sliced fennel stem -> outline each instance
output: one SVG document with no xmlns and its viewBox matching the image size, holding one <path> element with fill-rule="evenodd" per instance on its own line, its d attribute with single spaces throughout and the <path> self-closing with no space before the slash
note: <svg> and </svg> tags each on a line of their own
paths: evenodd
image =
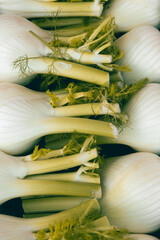
<svg viewBox="0 0 160 240">
<path fill-rule="evenodd" d="M 43 120 L 42 123 L 43 128 L 41 128 L 41 133 L 42 135 L 46 135 L 60 133 L 70 133 L 75 132 L 87 134 L 91 134 L 95 135 L 104 136 L 112 138 L 116 138 L 118 134 L 117 129 L 112 123 L 96 120 L 80 118 L 66 117 L 56 117 L 52 118 L 48 118 Z"/>
<path fill-rule="evenodd" d="M 40 27 L 43 28 L 63 27 L 65 27 L 79 24 L 83 24 L 84 20 L 83 18 L 73 18 L 67 17 L 69 18 L 65 17 L 67 18 L 61 18 L 57 19 L 53 18 L 49 20 L 47 20 L 43 19 L 43 21 L 40 19 L 35 19 L 31 21 Z"/>
<path fill-rule="evenodd" d="M 28 176 L 27 179 L 50 180 L 58 180 L 63 181 L 84 182 L 99 184 L 100 184 L 100 177 L 98 176 L 94 177 L 96 176 L 91 176 L 88 174 L 83 173 L 79 176 L 77 178 L 77 172 L 71 172 L 67 173 L 59 173 L 37 175 L 33 176 Z"/>
<path fill-rule="evenodd" d="M 59 149 L 53 150 L 43 156 L 40 156 L 36 159 L 40 160 L 44 160 L 49 158 L 62 156 L 64 153 L 63 152 L 63 148 Z M 32 158 L 32 154 L 28 154 L 30 155 L 27 155 L 23 157 L 20 158 L 24 161 L 33 161 Z"/>
<path fill-rule="evenodd" d="M 103 9 L 103 4 L 96 4 L 93 2 L 73 2 L 75 3 L 67 2 L 39 2 L 33 1 L 32 5 L 25 2 L 19 2 L 17 6 L 17 9 L 12 9 L 11 7 L 5 10 L 5 13 L 9 13 L 14 12 L 14 14 L 20 15 L 27 18 L 46 17 L 86 17 L 84 16 L 100 17 L 101 14 Z M 3 7 L 1 10 L 2 14 L 3 12 Z"/>
<path fill-rule="evenodd" d="M 69 97 L 68 99 L 69 95 L 70 94 L 66 94 L 66 96 L 65 96 L 59 100 L 57 102 L 57 106 L 62 106 L 68 103 L 69 103 Z M 86 97 L 86 92 L 79 92 L 77 93 L 73 93 L 73 98 L 76 99 L 84 97 Z"/>
<path fill-rule="evenodd" d="M 46 213 L 30 213 L 26 214 L 28 213 L 25 214 L 24 212 L 23 217 L 24 219 L 33 218 L 37 218 L 47 216 L 55 213 L 48 213 L 44 212 Z M 36 237 L 35 239 L 37 240 Z"/>
<path fill-rule="evenodd" d="M 90 67 L 80 64 L 62 60 L 59 60 L 47 57 L 41 57 L 37 58 L 28 58 L 27 61 L 28 66 L 27 67 L 26 73 L 27 75 L 31 75 L 40 73 L 44 74 L 51 73 L 55 75 L 71 78 L 96 84 L 98 85 L 107 86 L 109 85 L 109 73 L 95 68 Z"/>
<path fill-rule="evenodd" d="M 71 139 L 68 137 L 69 138 L 61 139 L 61 140 L 47 141 L 45 143 L 45 148 L 56 149 L 60 147 L 64 147 L 69 141 Z M 52 136 L 54 136 L 53 133 Z M 49 135 L 45 136 L 46 137 Z"/>
<path fill-rule="evenodd" d="M 36 213 L 53 212 L 60 211 L 69 209 L 78 205 L 88 200 L 89 200 L 89 198 L 77 197 L 72 197 L 66 196 L 68 197 L 49 197 L 30 199 L 22 199 L 22 204 L 25 214 L 32 213 Z"/>
<path fill-rule="evenodd" d="M 16 187 L 16 197 L 34 196 L 45 195 L 50 195 L 71 196 L 75 196 L 93 198 L 101 198 L 101 187 L 99 184 L 81 183 L 77 182 L 59 181 L 39 180 L 32 180 L 26 179 L 20 180 L 22 179 L 17 179 L 15 189 Z"/>
<path fill-rule="evenodd" d="M 77 116 L 94 115 L 102 115 L 106 114 L 113 115 L 116 113 L 119 113 L 119 108 L 118 104 L 111 104 L 103 102 L 101 103 L 96 103 L 80 104 L 67 106 L 61 107 L 58 108 L 58 107 L 54 109 L 54 116 L 56 117 L 67 116 L 65 117 L 72 116 Z"/>
</svg>

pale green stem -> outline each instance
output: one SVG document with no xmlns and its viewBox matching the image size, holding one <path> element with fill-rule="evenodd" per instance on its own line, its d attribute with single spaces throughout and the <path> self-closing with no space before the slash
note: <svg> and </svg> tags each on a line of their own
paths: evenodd
<svg viewBox="0 0 160 240">
<path fill-rule="evenodd" d="M 95 28 L 95 29 L 88 39 L 87 40 L 83 45 L 79 47 L 79 49 L 84 50 L 88 50 L 89 46 L 94 43 L 96 43 L 100 41 L 106 37 L 104 36 L 107 36 L 109 32 L 108 32 L 105 34 L 104 34 L 100 37 L 96 39 L 97 36 L 101 31 L 104 26 L 107 25 L 107 24 L 110 20 L 109 16 L 108 18 L 101 22 L 103 23 L 99 24 L 97 28 Z"/>
<path fill-rule="evenodd" d="M 67 221 L 74 222 L 79 221 L 79 219 L 83 217 L 84 218 L 88 216 L 88 215 L 92 215 L 100 212 L 100 207 L 98 202 L 96 199 L 92 199 L 83 203 L 80 205 L 68 210 L 55 214 L 44 217 L 29 219 L 24 219 L 24 224 L 26 223 L 27 225 L 31 227 L 32 231 L 38 231 L 42 229 L 48 229 L 50 223 L 53 227 L 55 223 L 57 224 L 63 222 L 63 221 Z"/>
<path fill-rule="evenodd" d="M 112 45 L 110 44 L 112 43 L 108 42 L 100 47 L 95 48 L 93 51 L 94 53 L 98 54 L 99 53 L 108 47 Z"/>
<path fill-rule="evenodd" d="M 67 93 L 67 94 L 56 102 L 57 106 L 62 106 L 68 103 L 69 103 L 69 93 Z M 72 94 L 72 97 L 75 99 L 86 97 L 87 97 L 86 92 L 80 92 Z"/>
<path fill-rule="evenodd" d="M 96 143 L 94 136 L 95 135 L 91 135 L 87 137 L 84 142 L 81 148 L 80 152 L 85 152 L 88 148 L 90 145 L 91 147 L 93 143 Z"/>
<path fill-rule="evenodd" d="M 96 17 L 100 17 L 103 9 L 103 4 L 101 4 L 93 2 L 73 2 L 75 3 L 67 2 L 48 2 L 32 1 L 29 3 L 25 1 L 21 1 L 17 3 L 17 8 L 11 6 L 13 5 L 8 5 L 8 9 L 5 9 L 5 13 L 13 13 L 27 18 L 46 17 L 83 17 L 87 16 Z M 3 13 L 3 7 L 0 12 Z"/>
<path fill-rule="evenodd" d="M 116 113 L 120 113 L 119 103 L 118 105 L 117 103 L 111 104 L 106 101 L 104 101 L 100 103 L 94 103 L 80 104 L 72 105 L 61 107 L 54 108 L 54 113 L 53 113 L 55 117 L 60 117 L 64 116 L 68 117 L 77 116 L 94 115 L 106 115 L 104 114 L 113 115 Z"/>
<path fill-rule="evenodd" d="M 55 57 L 60 58 L 67 60 L 73 61 L 84 64 L 92 64 L 107 63 L 111 63 L 112 61 L 112 56 L 110 55 L 94 53 L 95 52 L 88 52 L 74 48 L 62 48 L 62 47 L 58 49 L 52 49 L 58 52 L 59 51 L 60 53 L 56 55 L 55 53 Z"/>
<path fill-rule="evenodd" d="M 52 134 L 50 135 L 46 135 L 45 138 L 45 142 L 50 142 L 57 141 L 57 135 L 56 134 Z M 71 138 L 69 137 L 71 136 L 67 136 L 68 141 L 67 144 L 69 142 Z M 61 139 L 58 138 L 58 140 L 61 140 L 59 141 L 63 140 L 63 138 Z M 64 144 L 63 147 L 65 146 Z M 62 148 L 62 147 L 61 146 L 61 148 Z M 52 149 L 52 148 L 51 147 L 51 149 Z M 58 149 L 58 148 L 57 147 L 57 149 Z"/>
<path fill-rule="evenodd" d="M 60 157 L 58 156 L 63 156 L 64 152 L 63 153 L 63 148 L 60 149 L 54 150 L 53 150 L 48 153 L 44 156 L 41 156 L 37 159 L 39 160 L 43 160 L 51 158 Z"/>
<path fill-rule="evenodd" d="M 107 66 L 103 64 L 98 64 L 98 68 L 99 67 L 104 70 L 107 71 L 113 71 L 113 67 L 111 66 Z"/>
<path fill-rule="evenodd" d="M 68 156 L 61 157 L 44 160 L 40 160 L 29 162 L 25 162 L 27 169 L 28 170 L 27 175 L 30 175 L 44 173 L 56 171 L 58 171 L 71 168 L 74 167 L 85 164 L 89 161 L 97 157 L 97 151 L 96 149 L 92 149 L 92 150 L 85 152 L 80 153 Z"/>
<path fill-rule="evenodd" d="M 62 156 L 64 154 L 63 149 L 62 147 L 61 149 L 53 150 L 48 153 L 45 154 L 45 156 L 40 156 L 35 160 L 43 160 L 51 158 L 56 157 Z M 24 161 L 33 161 L 32 158 L 32 154 L 28 155 L 20 158 Z"/>
<path fill-rule="evenodd" d="M 54 180 L 65 181 L 78 182 L 82 182 L 91 183 L 100 184 L 100 177 L 98 176 L 93 176 L 85 173 L 77 174 L 77 172 L 71 172 L 67 173 L 63 173 L 51 174 L 46 174 L 31 176 L 27 177 L 27 179 L 46 180 Z"/>
<path fill-rule="evenodd" d="M 78 49 L 84 50 L 84 51 L 88 49 L 88 47 L 92 44 L 94 44 L 100 41 L 106 37 L 109 33 L 111 30 L 109 31 L 100 37 L 92 41 L 85 41 L 87 42 Z"/>
<path fill-rule="evenodd" d="M 45 18 L 41 19 L 36 19 L 32 20 L 33 23 L 37 25 L 41 28 L 46 28 L 61 27 L 65 27 L 73 25 L 83 24 L 84 20 L 83 18 L 73 18 L 67 17 L 69 18 L 62 18 L 54 19 L 56 18 L 44 19 Z"/>
<path fill-rule="evenodd" d="M 122 85 L 122 87 L 124 82 L 121 72 L 114 72 L 116 73 L 111 73 L 110 75 L 110 79 L 111 83 L 121 82 Z"/>
<path fill-rule="evenodd" d="M 79 205 L 80 204 L 89 200 L 88 198 L 78 197 L 71 197 L 67 196 L 69 197 L 49 197 L 29 199 L 22 199 L 22 204 L 25 214 L 32 213 L 39 213 L 56 212 L 66 210 L 74 207 Z"/>
<path fill-rule="evenodd" d="M 115 141 L 115 139 L 111 139 L 107 137 L 101 136 L 97 136 L 96 141 L 97 139 L 97 144 L 101 145 L 102 144 L 106 144 L 110 143 L 115 144 L 120 143 L 117 138 Z"/>
<path fill-rule="evenodd" d="M 52 214 L 53 216 L 53 213 L 34 213 L 36 214 L 32 213 L 34 214 L 30 213 L 32 214 L 29 213 L 27 214 L 23 214 L 23 218 L 28 219 L 33 218 L 37 218 L 51 215 Z M 55 212 L 55 214 L 56 214 L 56 213 Z"/>
<path fill-rule="evenodd" d="M 51 118 L 53 117 L 47 118 L 41 121 L 42 125 L 40 129 L 38 130 L 42 133 L 39 134 L 42 136 L 50 134 L 63 133 L 69 133 L 76 132 L 80 133 L 97 135 L 102 136 L 107 136 L 112 138 L 116 138 L 118 134 L 117 128 L 111 123 L 103 121 L 88 119 L 83 118 L 63 117 L 57 117 Z"/>
<path fill-rule="evenodd" d="M 68 39 L 73 37 L 73 39 L 79 36 L 86 36 L 86 35 L 91 29 L 95 29 L 93 35 L 91 34 L 90 38 L 95 38 L 99 33 L 99 31 L 101 31 L 103 23 L 103 21 L 105 26 L 106 23 L 107 25 L 108 19 L 107 17 L 107 21 L 106 19 L 105 23 L 103 19 L 101 20 L 97 20 L 94 22 L 89 23 L 87 26 L 82 26 L 84 25 L 78 26 L 74 26 L 66 27 L 59 29 L 53 30 L 52 33 L 59 38 L 59 36 L 61 41 L 61 37 L 63 42 L 63 36 L 65 41 L 65 38 L 69 38 Z"/>
<path fill-rule="evenodd" d="M 104 26 L 110 21 L 110 18 L 106 18 L 103 22 L 102 20 L 102 23 L 95 29 L 86 42 L 82 47 L 82 49 L 86 49 L 84 48 L 88 47 L 88 43 L 90 46 L 90 43 L 94 42 L 94 40 L 101 31 Z"/>
<path fill-rule="evenodd" d="M 47 141 L 45 145 L 45 148 L 53 149 L 57 149 L 61 147 L 63 147 L 69 142 L 70 138 L 69 137 L 67 138 L 61 139 L 61 140 Z M 45 140 L 46 138 L 48 136 L 45 136 Z M 52 135 L 54 136 L 53 133 Z"/>
<path fill-rule="evenodd" d="M 28 66 L 26 70 L 26 75 L 31 75 L 40 73 L 44 74 L 51 73 L 55 75 L 66 77 L 79 80 L 104 86 L 108 86 L 109 84 L 109 73 L 101 70 L 86 66 L 80 64 L 62 60 L 59 60 L 47 57 L 39 57 L 37 58 L 29 58 L 28 61 Z"/>
<path fill-rule="evenodd" d="M 54 196 L 58 195 L 63 196 L 75 196 L 93 198 L 101 198 L 101 186 L 98 184 L 85 183 L 75 182 L 61 181 L 57 181 L 39 180 L 17 179 L 14 185 L 14 193 L 11 193 L 9 197 L 8 195 L 8 200 L 16 197 L 33 196 L 50 195 Z M 3 199 L 1 199 L 1 202 L 3 202 Z"/>
<path fill-rule="evenodd" d="M 54 31 L 49 31 L 49 33 L 53 34 L 55 36 L 59 39 L 61 40 L 61 37 L 63 41 L 63 37 L 65 39 L 69 38 L 67 39 L 74 39 L 80 36 L 86 36 L 88 34 L 88 30 L 91 28 L 84 26 L 76 27 L 78 26 L 74 26 L 72 27 L 68 27 L 60 29 L 52 30 Z"/>
<path fill-rule="evenodd" d="M 63 44 L 67 45 L 71 45 L 75 42 L 79 43 L 79 42 L 81 43 L 85 38 L 87 34 L 87 32 L 83 32 L 85 33 L 81 33 L 74 36 L 59 36 L 57 33 L 58 40 Z"/>
<path fill-rule="evenodd" d="M 102 216 L 104 217 L 99 218 L 92 222 L 92 227 L 93 225 L 94 230 L 99 231 L 105 231 L 109 229 L 111 225 L 110 224 L 106 216 Z"/>
<path fill-rule="evenodd" d="M 79 36 L 83 36 L 83 33 L 85 37 L 86 36 L 90 30 L 97 28 L 99 25 L 99 21 L 97 21 L 93 23 L 88 24 L 90 25 L 84 26 L 85 25 L 78 26 L 74 26 L 66 27 L 59 29 L 57 29 L 49 32 L 51 33 L 58 37 L 59 40 L 59 37 L 65 38 L 69 37 L 67 38 L 72 38 L 72 37 L 74 38 Z"/>
</svg>

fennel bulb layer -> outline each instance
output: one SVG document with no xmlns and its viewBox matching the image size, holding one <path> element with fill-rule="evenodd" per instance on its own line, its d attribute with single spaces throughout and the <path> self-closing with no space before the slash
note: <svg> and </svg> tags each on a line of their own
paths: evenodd
<svg viewBox="0 0 160 240">
<path fill-rule="evenodd" d="M 23 56 L 32 57 L 36 57 L 45 55 L 47 49 L 45 45 L 33 36 L 32 36 L 30 32 L 31 30 L 39 36 L 48 42 L 52 40 L 53 38 L 49 32 L 41 29 L 31 22 L 26 19 L 22 17 L 13 15 L 5 14 L 1 14 L 0 17 L 1 30 L 0 41 L 0 53 L 1 51 L 0 60 L 1 69 L 0 74 L 0 81 L 22 82 L 26 81 L 24 79 L 28 76 L 20 76 L 20 69 L 14 67 L 13 63 L 20 57 L 25 57 Z"/>
<path fill-rule="evenodd" d="M 117 26 L 117 31 L 128 31 L 140 25 L 149 25 L 158 26 L 160 23 L 160 1 L 158 0 L 140 0 L 142 1 L 136 0 L 113 0 L 109 6 L 109 8 L 105 10 L 105 15 L 111 14 L 111 15 L 115 17 L 115 19 Z"/>
<path fill-rule="evenodd" d="M 130 72 L 123 72 L 122 75 L 123 76 L 126 83 L 129 84 L 146 77 L 149 78 L 150 83 L 151 82 L 160 82 L 160 34 L 159 30 L 151 26 L 140 26 L 136 28 L 135 28 L 122 36 L 118 39 L 117 38 L 116 44 L 119 49 L 123 51 L 123 55 L 121 59 L 118 60 L 118 64 L 126 66 L 127 64 L 131 70 Z"/>
<path fill-rule="evenodd" d="M 130 231 L 136 233 L 146 233 L 150 232 L 155 231 L 160 228 L 160 157 L 156 154 L 144 152 L 135 153 L 111 159 L 110 158 L 106 168 L 105 168 L 103 172 L 102 178 L 103 190 L 103 196 L 101 202 L 102 207 L 102 211 L 108 216 L 110 223 L 119 227 L 126 227 Z"/>
<path fill-rule="evenodd" d="M 155 237 L 150 235 L 142 234 L 132 234 L 129 236 L 133 237 L 133 240 L 157 240 L 159 239 Z"/>
<path fill-rule="evenodd" d="M 140 151 L 150 151 L 156 153 L 160 153 L 160 84 L 156 83 L 149 83 L 135 95 L 132 98 L 129 102 L 125 107 L 124 111 L 127 115 L 129 120 L 128 121 L 128 126 L 124 127 L 119 135 L 118 142 L 124 144 L 128 145 Z"/>
</svg>

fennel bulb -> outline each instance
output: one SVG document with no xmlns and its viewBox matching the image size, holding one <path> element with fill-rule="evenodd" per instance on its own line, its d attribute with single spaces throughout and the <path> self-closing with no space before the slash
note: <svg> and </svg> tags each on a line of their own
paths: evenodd
<svg viewBox="0 0 160 240">
<path fill-rule="evenodd" d="M 30 77 L 36 74 L 40 73 L 45 74 L 49 73 L 55 75 L 71 78 L 84 81 L 91 82 L 102 85 L 109 85 L 109 73 L 98 69 L 87 66 L 79 64 L 80 63 L 91 64 L 96 64 L 106 62 L 111 62 L 112 58 L 110 55 L 97 54 L 90 52 L 74 48 L 68 48 L 64 47 L 60 48 L 51 47 L 50 42 L 55 38 L 51 33 L 41 29 L 31 22 L 22 17 L 13 15 L 5 14 L 1 14 L 0 17 L 1 32 L 0 41 L 0 63 L 1 67 L 0 74 L 0 81 L 6 81 L 19 83 L 26 84 Z M 73 60 L 69 62 L 65 60 Z M 77 63 L 71 62 L 73 61 L 78 62 Z"/>
<path fill-rule="evenodd" d="M 0 13 L 11 13 L 29 18 L 44 17 L 63 17 L 84 16 L 91 16 L 98 17 L 101 15 L 103 8 L 103 4 L 100 4 L 99 1 L 95 0 L 94 2 L 73 2 L 75 3 L 68 2 L 48 1 L 26 0 L 1 0 L 0 3 Z"/>
<path fill-rule="evenodd" d="M 133 240 L 157 240 L 159 239 L 155 237 L 150 235 L 142 234 L 132 234 L 129 236 L 133 237 Z"/>
<path fill-rule="evenodd" d="M 0 166 L 1 164 L 0 173 L 0 193 L 1 191 L 0 200 L 0 204 L 1 204 L 10 199 L 18 197 L 28 196 L 51 195 L 74 196 L 80 196 L 90 198 L 101 198 L 101 188 L 99 184 L 84 183 L 67 181 L 55 180 L 42 180 L 40 179 L 36 180 L 28 179 L 24 179 L 27 175 L 34 174 L 43 173 L 51 171 L 54 167 L 60 163 L 56 163 L 57 159 L 55 161 L 52 159 L 44 161 L 26 162 L 21 161 L 20 159 L 16 157 L 10 156 L 0 151 Z M 88 160 L 85 160 L 86 156 L 83 158 L 84 162 Z M 66 161 L 71 161 L 71 159 L 66 159 Z"/>
<path fill-rule="evenodd" d="M 158 26 L 160 23 L 160 1 L 158 0 L 140 0 L 142 1 L 136 0 L 114 0 L 110 2 L 109 8 L 106 9 L 104 14 L 106 15 L 110 14 L 115 17 L 115 19 L 117 27 L 117 31 L 128 31 L 138 26 L 139 25 L 149 25 Z"/>
<path fill-rule="evenodd" d="M 127 84 L 133 83 L 134 81 L 145 77 L 149 78 L 150 83 L 151 82 L 160 82 L 160 31 L 152 26 L 140 26 L 136 28 L 135 28 L 122 36 L 118 39 L 117 38 L 116 43 L 117 47 L 123 51 L 123 55 L 121 59 L 118 60 L 118 63 L 125 66 L 125 65 L 129 65 L 129 68 L 131 68 L 131 72 L 123 72 L 122 75 L 124 79 Z"/>
<path fill-rule="evenodd" d="M 130 231 L 136 233 L 148 233 L 156 230 L 160 228 L 160 157 L 156 154 L 144 152 L 139 152 L 131 154 L 114 158 L 109 160 L 107 165 L 105 169 L 102 174 L 103 194 L 102 201 L 101 199 L 102 212 L 106 214 L 111 224 L 115 225 L 119 227 L 126 227 Z M 102 165 L 103 169 L 105 167 Z"/>
<path fill-rule="evenodd" d="M 128 117 L 128 124 L 121 129 L 119 131 L 118 139 L 112 142 L 117 143 L 124 144 L 129 146 L 139 151 L 145 151 L 157 153 L 160 153 L 160 96 L 160 84 L 156 83 L 149 83 L 132 97 L 128 103 L 124 107 L 123 111 Z M 102 144 L 111 142 L 108 138 L 98 137 L 98 142 Z"/>
<path fill-rule="evenodd" d="M 115 111 L 119 112 L 119 106 L 116 104 L 111 105 L 105 101 L 104 105 L 101 103 L 79 104 L 67 106 L 62 105 L 67 103 L 65 102 L 59 107 L 53 108 L 49 102 L 51 98 L 44 93 L 33 91 L 22 86 L 12 83 L 0 83 L 0 149 L 11 154 L 20 154 L 32 148 L 41 136 L 57 133 L 70 133 L 76 131 L 80 133 L 91 134 L 113 137 L 113 138 L 117 136 L 117 128 L 112 123 L 96 120 L 81 118 L 77 118 L 77 116 L 94 115 L 100 114 L 104 115 L 110 112 Z M 59 102 L 63 102 L 63 95 L 66 100 L 67 96 L 62 94 L 59 101 L 57 101 L 57 107 Z"/>
</svg>

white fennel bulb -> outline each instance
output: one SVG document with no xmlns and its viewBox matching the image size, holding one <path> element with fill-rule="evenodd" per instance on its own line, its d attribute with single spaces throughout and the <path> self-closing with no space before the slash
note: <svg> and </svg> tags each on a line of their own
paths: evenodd
<svg viewBox="0 0 160 240">
<path fill-rule="evenodd" d="M 1 14 L 0 17 L 1 34 L 0 39 L 0 63 L 1 67 L 0 72 L 0 81 L 6 81 L 26 84 L 30 76 L 40 73 L 45 74 L 49 73 L 52 74 L 84 81 L 91 82 L 102 85 L 108 84 L 109 80 L 109 75 L 107 72 L 103 71 L 80 64 L 80 63 L 87 64 L 110 63 L 112 59 L 111 55 L 96 54 L 92 52 L 85 51 L 75 48 L 68 48 L 64 47 L 60 48 L 52 47 L 49 43 L 53 40 L 55 36 L 51 33 L 41 29 L 33 23 L 23 17 L 18 16 L 14 15 L 5 14 Z M 71 61 L 65 61 L 67 60 L 73 60 Z"/>
<path fill-rule="evenodd" d="M 144 152 L 139 152 L 111 159 L 110 158 L 106 168 L 103 171 L 102 180 L 103 192 L 103 196 L 101 202 L 102 210 L 104 214 L 106 214 L 111 224 L 120 227 L 126 227 L 130 231 L 136 233 L 148 233 L 156 230 L 160 228 L 160 157 L 156 154 Z"/>
<path fill-rule="evenodd" d="M 119 108 L 117 104 L 94 103 L 63 106 L 53 108 L 49 102 L 50 98 L 44 93 L 36 92 L 14 83 L 0 83 L 0 149 L 11 154 L 20 154 L 31 148 L 41 136 L 57 133 L 67 133 L 76 131 L 82 133 L 99 135 L 113 137 L 117 137 L 117 128 L 111 123 L 102 121 L 83 118 L 79 118 L 76 116 L 95 115 L 99 114 L 102 115 L 112 111 L 112 106 L 114 111 L 119 111 Z M 62 98 L 56 103 L 62 102 L 63 98 Z M 68 95 L 64 97 L 67 98 Z"/>
<path fill-rule="evenodd" d="M 117 62 L 122 65 L 128 65 L 131 70 L 130 72 L 123 72 L 122 75 L 123 76 L 126 83 L 129 84 L 133 83 L 135 81 L 145 77 L 149 78 L 150 83 L 151 82 L 160 82 L 160 34 L 159 30 L 152 26 L 140 26 L 136 28 L 135 28 L 122 36 L 118 39 L 117 39 L 116 43 L 119 49 L 123 50 L 123 57 Z"/>
<path fill-rule="evenodd" d="M 158 0 L 140 0 L 142 1 L 136 0 L 114 0 L 110 2 L 109 8 L 106 9 L 105 14 L 110 14 L 115 17 L 118 32 L 119 31 L 128 31 L 140 25 L 149 25 L 158 26 L 160 23 L 160 1 Z"/>
<path fill-rule="evenodd" d="M 160 95 L 160 84 L 156 83 L 149 83 L 132 97 L 128 103 L 124 107 L 123 111 L 128 117 L 128 121 L 127 125 L 122 128 L 124 129 L 119 129 L 119 134 L 117 139 L 111 142 L 127 145 L 139 151 L 144 151 L 153 152 L 159 154 L 160 152 Z M 97 142 L 103 144 L 108 143 L 112 140 L 105 137 L 98 137 Z"/>
<path fill-rule="evenodd" d="M 150 235 L 142 234 L 133 234 L 129 235 L 131 236 L 133 240 L 157 240 L 159 239 L 155 237 Z"/>
<path fill-rule="evenodd" d="M 128 117 L 128 126 L 124 127 L 119 135 L 118 142 L 124 144 L 128 145 L 140 151 L 150 151 L 156 153 L 160 153 L 160 84 L 156 83 L 149 83 L 135 95 L 132 98 L 129 102 L 125 107 L 124 111 Z"/>
<path fill-rule="evenodd" d="M 0 44 L 2 44 L 8 39 L 12 39 L 14 35 L 15 37 L 17 34 L 17 37 L 23 33 L 27 33 L 31 30 L 39 36 L 48 42 L 49 40 L 50 42 L 53 38 L 52 33 L 43 29 L 42 29 L 35 24 L 23 17 L 17 15 L 9 14 L 1 14 L 0 16 L 0 20 L 1 24 L 0 28 L 3 33 L 3 34 L 0 35 Z M 14 28 L 13 26 L 14 24 Z"/>
</svg>

